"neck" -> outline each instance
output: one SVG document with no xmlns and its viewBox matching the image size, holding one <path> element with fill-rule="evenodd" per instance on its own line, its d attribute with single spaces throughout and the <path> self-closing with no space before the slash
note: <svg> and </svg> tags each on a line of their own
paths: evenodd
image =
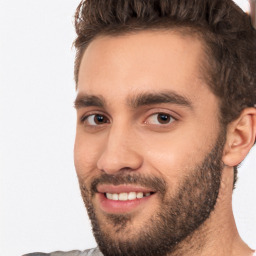
<svg viewBox="0 0 256 256">
<path fill-rule="evenodd" d="M 221 185 L 216 205 L 209 218 L 194 232 L 177 246 L 175 251 L 167 256 L 183 256 L 187 255 L 194 256 L 233 256 L 252 256 L 253 252 L 242 240 L 239 235 L 236 226 L 232 209 L 233 176 L 229 174 L 234 172 L 232 167 L 224 167 Z"/>
</svg>

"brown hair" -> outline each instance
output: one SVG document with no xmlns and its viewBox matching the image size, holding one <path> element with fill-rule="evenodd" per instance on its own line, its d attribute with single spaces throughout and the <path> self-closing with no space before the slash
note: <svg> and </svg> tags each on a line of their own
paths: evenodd
<svg viewBox="0 0 256 256">
<path fill-rule="evenodd" d="M 84 0 L 79 5 L 76 11 L 75 18 L 75 25 L 77 37 L 74 43 L 76 48 L 75 73 L 75 80 L 77 85 L 80 62 L 84 52 L 89 43 L 99 35 L 117 35 L 134 32 L 142 30 L 163 29 L 172 29 L 186 33 L 193 34 L 200 37 L 205 46 L 206 56 L 205 65 L 207 69 L 207 82 L 215 95 L 219 97 L 220 101 L 220 118 L 222 125 L 226 125 L 237 118 L 245 107 L 253 107 L 256 102 L 256 33 L 251 24 L 249 16 L 245 13 L 231 0 Z"/>
</svg>

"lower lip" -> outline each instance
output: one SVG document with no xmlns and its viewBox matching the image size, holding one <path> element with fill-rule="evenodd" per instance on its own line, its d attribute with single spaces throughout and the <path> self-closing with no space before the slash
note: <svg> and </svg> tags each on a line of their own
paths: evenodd
<svg viewBox="0 0 256 256">
<path fill-rule="evenodd" d="M 123 201 L 119 200 L 113 200 L 107 199 L 103 193 L 97 193 L 97 197 L 99 200 L 100 207 L 103 211 L 107 213 L 118 214 L 122 214 L 131 212 L 138 209 L 142 207 L 144 207 L 145 203 L 146 203 L 154 197 L 154 194 L 153 194 L 149 196 L 138 199 L 132 200 Z"/>
</svg>

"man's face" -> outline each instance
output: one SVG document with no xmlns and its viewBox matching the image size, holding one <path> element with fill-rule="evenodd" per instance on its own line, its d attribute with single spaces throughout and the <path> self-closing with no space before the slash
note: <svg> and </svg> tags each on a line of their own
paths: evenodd
<svg viewBox="0 0 256 256">
<path fill-rule="evenodd" d="M 75 103 L 77 110 L 77 131 L 75 145 L 75 165 L 85 203 L 92 222 L 95 237 L 104 255 L 164 255 L 199 227 L 209 216 L 215 205 L 220 183 L 222 164 L 221 159 L 225 133 L 220 128 L 218 117 L 218 101 L 204 81 L 200 68 L 203 64 L 204 54 L 200 40 L 187 36 L 181 37 L 178 33 L 157 31 L 159 32 L 141 32 L 136 34 L 114 37 L 99 37 L 92 42 L 84 53 L 78 79 L 78 95 Z"/>
</svg>

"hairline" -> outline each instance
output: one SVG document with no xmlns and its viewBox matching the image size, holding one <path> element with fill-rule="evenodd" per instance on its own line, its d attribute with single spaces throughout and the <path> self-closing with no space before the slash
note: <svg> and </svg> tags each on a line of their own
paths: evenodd
<svg viewBox="0 0 256 256">
<path fill-rule="evenodd" d="M 94 37 L 89 40 L 83 45 L 76 48 L 80 48 L 76 56 L 78 61 L 75 65 L 75 76 L 76 90 L 78 87 L 78 80 L 81 63 L 86 50 L 90 44 L 94 41 L 99 38 L 110 37 L 114 38 L 115 37 L 120 37 L 130 35 L 135 35 L 141 32 L 157 32 L 172 33 L 178 35 L 182 37 L 190 37 L 196 39 L 201 43 L 203 56 L 200 56 L 199 62 L 201 63 L 199 66 L 199 79 L 206 83 L 210 90 L 212 91 L 212 87 L 210 86 L 212 69 L 210 67 L 209 57 L 214 60 L 214 56 L 212 56 L 211 50 L 207 43 L 206 36 L 203 32 L 207 31 L 205 29 L 189 25 L 174 25 L 168 28 L 166 24 L 163 24 L 159 26 L 151 26 L 143 28 L 127 28 L 123 30 L 120 29 L 116 30 L 107 30 L 107 29 L 97 33 Z M 209 55 L 205 54 L 209 51 Z"/>
<path fill-rule="evenodd" d="M 199 67 L 198 72 L 198 79 L 202 81 L 210 90 L 216 97 L 218 101 L 218 119 L 221 125 L 225 126 L 228 124 L 224 124 L 222 114 L 222 103 L 220 98 L 214 90 L 214 87 L 212 79 L 212 73 L 215 72 L 214 68 L 211 66 L 216 65 L 216 60 L 214 56 L 207 40 L 211 37 L 210 41 L 217 41 L 218 39 L 217 34 L 201 26 L 196 26 L 190 23 L 180 24 L 172 23 L 169 27 L 166 23 L 162 23 L 154 26 L 151 25 L 143 27 L 142 25 L 138 27 L 132 27 L 123 29 L 123 31 L 119 26 L 117 30 L 115 29 L 110 30 L 106 29 L 99 32 L 92 38 L 85 43 L 83 47 L 80 48 L 80 56 L 79 66 L 75 77 L 76 85 L 76 91 L 78 88 L 78 79 L 81 63 L 86 50 L 93 41 L 100 38 L 109 37 L 113 37 L 111 38 L 133 35 L 135 35 L 141 32 L 146 32 L 146 31 L 154 33 L 155 32 L 171 33 L 175 34 L 184 38 L 187 37 L 193 38 L 199 41 L 201 45 L 202 54 L 198 60 Z"/>
</svg>

